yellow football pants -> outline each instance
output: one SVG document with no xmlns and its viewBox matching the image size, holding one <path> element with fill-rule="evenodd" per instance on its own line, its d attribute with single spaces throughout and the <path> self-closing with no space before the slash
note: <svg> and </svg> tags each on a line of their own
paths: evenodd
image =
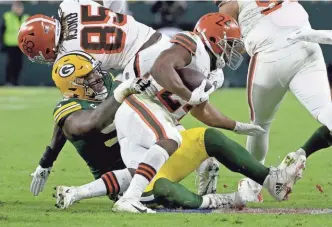
<svg viewBox="0 0 332 227">
<path fill-rule="evenodd" d="M 192 129 L 186 130 L 181 133 L 182 137 L 182 143 L 178 150 L 172 155 L 162 167 L 157 174 L 146 188 L 145 192 L 150 193 L 153 189 L 154 183 L 161 178 L 165 178 L 173 182 L 178 182 L 182 180 L 191 173 L 199 167 L 201 163 L 209 157 L 206 151 L 204 141 L 204 137 L 206 128 L 194 128 Z"/>
</svg>

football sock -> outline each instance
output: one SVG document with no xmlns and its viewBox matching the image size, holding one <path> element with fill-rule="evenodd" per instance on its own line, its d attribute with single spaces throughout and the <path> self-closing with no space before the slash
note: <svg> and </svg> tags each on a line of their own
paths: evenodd
<svg viewBox="0 0 332 227">
<path fill-rule="evenodd" d="M 128 169 L 124 169 L 122 170 L 112 171 L 104 174 L 101 178 L 94 181 L 85 185 L 78 187 L 76 187 L 77 193 L 76 201 L 83 199 L 101 196 L 110 195 L 116 195 L 116 194 L 124 192 L 128 187 L 132 178 L 130 173 Z"/>
<path fill-rule="evenodd" d="M 106 173 L 101 177 L 104 182 L 107 189 L 107 195 L 116 195 L 120 193 L 123 193 L 128 188 L 130 183 L 132 179 L 132 177 L 128 169 L 122 169 L 124 170 L 111 171 Z"/>
<path fill-rule="evenodd" d="M 174 183 L 169 180 L 165 178 L 161 178 L 156 181 L 154 187 L 153 192 L 156 200 L 159 201 L 164 201 L 164 203 L 168 205 L 170 204 L 177 207 L 183 207 L 181 208 L 191 209 L 206 208 L 209 204 L 210 202 L 207 198 L 203 203 L 203 197 L 196 194 L 190 191 L 179 183 Z M 204 202 L 205 202 L 206 206 L 205 208 L 204 206 Z"/>
<path fill-rule="evenodd" d="M 269 148 L 269 137 L 271 122 L 267 122 L 269 123 L 261 123 L 259 124 L 266 132 L 259 135 L 251 136 L 247 136 L 246 146 L 245 147 L 253 157 L 261 163 L 263 164 L 265 163 L 265 159 L 267 155 Z"/>
<path fill-rule="evenodd" d="M 301 147 L 305 152 L 307 157 L 319 150 L 322 149 L 329 147 L 332 145 L 332 138 L 330 130 L 325 126 L 321 126 L 321 127 L 317 129 L 304 145 Z"/>
<path fill-rule="evenodd" d="M 269 173 L 269 169 L 263 165 L 258 161 L 243 147 L 237 143 L 228 138 L 220 131 L 216 129 L 210 128 L 205 131 L 205 147 L 207 152 L 210 157 L 214 157 L 231 171 L 240 173 L 250 178 L 256 182 L 262 185 L 265 179 Z"/>
<path fill-rule="evenodd" d="M 139 165 L 133 178 L 128 189 L 125 193 L 123 197 L 125 199 L 129 199 L 127 198 L 133 199 L 139 201 L 143 192 L 149 183 L 169 157 L 167 151 L 163 148 L 156 144 L 148 150 L 144 159 Z"/>
</svg>

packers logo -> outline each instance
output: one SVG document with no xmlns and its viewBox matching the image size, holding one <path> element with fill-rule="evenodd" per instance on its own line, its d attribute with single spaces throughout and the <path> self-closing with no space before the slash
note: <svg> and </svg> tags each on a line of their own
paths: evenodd
<svg viewBox="0 0 332 227">
<path fill-rule="evenodd" d="M 59 71 L 59 75 L 64 78 L 69 76 L 72 75 L 75 70 L 75 66 L 72 64 L 66 64 L 62 66 Z"/>
</svg>

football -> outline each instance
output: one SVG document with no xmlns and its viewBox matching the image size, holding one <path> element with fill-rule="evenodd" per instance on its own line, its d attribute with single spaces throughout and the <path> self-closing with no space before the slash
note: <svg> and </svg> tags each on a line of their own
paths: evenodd
<svg viewBox="0 0 332 227">
<path fill-rule="evenodd" d="M 192 91 L 199 86 L 206 77 L 201 73 L 195 70 L 187 68 L 181 68 L 183 69 L 178 69 L 177 72 L 179 75 L 184 85 L 191 91 Z M 207 80 L 207 82 L 205 87 L 205 91 L 208 91 L 212 86 Z"/>
</svg>

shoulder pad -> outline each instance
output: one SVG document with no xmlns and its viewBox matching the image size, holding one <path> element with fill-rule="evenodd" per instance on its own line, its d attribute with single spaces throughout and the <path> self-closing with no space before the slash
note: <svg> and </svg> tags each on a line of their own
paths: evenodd
<svg viewBox="0 0 332 227">
<path fill-rule="evenodd" d="M 170 40 L 172 43 L 176 43 L 181 45 L 185 48 L 193 55 L 195 55 L 197 48 L 197 37 L 199 40 L 199 37 L 195 34 L 191 32 L 181 32 L 177 34 Z"/>
<path fill-rule="evenodd" d="M 72 98 L 68 99 L 64 99 L 59 102 L 55 108 L 53 113 L 53 117 L 55 122 L 58 123 L 63 120 L 67 117 L 72 113 L 74 112 L 82 109 L 82 108 L 81 104 L 75 99 Z"/>
</svg>

